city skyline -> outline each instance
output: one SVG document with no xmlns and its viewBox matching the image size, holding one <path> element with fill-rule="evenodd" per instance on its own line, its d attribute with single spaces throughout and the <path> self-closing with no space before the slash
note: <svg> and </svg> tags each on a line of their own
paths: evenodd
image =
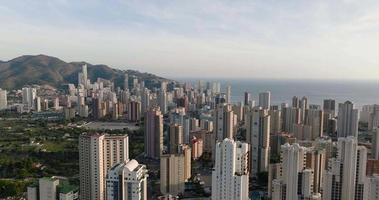
<svg viewBox="0 0 379 200">
<path fill-rule="evenodd" d="M 379 4 L 374 1 L 359 2 L 351 0 L 306 2 L 297 1 L 285 2 L 251 1 L 209 1 L 205 2 L 199 1 L 113 1 L 109 3 L 98 1 L 77 2 L 62 0 L 58 1 L 30 1 L 16 2 L 6 1 L 0 7 L 0 19 L 7 22 L 0 31 L 2 37 L 0 50 L 4 53 L 0 60 L 7 60 L 24 54 L 49 54 L 70 61 L 84 60 L 93 63 L 104 63 L 116 68 L 124 69 L 128 68 L 146 71 L 167 77 L 195 77 L 212 78 L 219 77 L 242 78 L 266 78 L 357 79 L 374 79 L 379 75 L 377 55 L 379 44 L 375 41 L 379 28 L 377 11 Z"/>
</svg>

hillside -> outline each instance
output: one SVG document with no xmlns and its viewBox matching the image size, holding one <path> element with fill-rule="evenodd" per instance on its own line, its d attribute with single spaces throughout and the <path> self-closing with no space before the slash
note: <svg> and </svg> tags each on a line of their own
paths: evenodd
<svg viewBox="0 0 379 200">
<path fill-rule="evenodd" d="M 21 56 L 8 61 L 0 61 L 0 88 L 11 89 L 18 89 L 25 85 L 36 84 L 42 85 L 45 84 L 55 87 L 59 87 L 64 84 L 71 83 L 77 84 L 77 77 L 78 73 L 81 69 L 81 66 L 86 62 L 72 62 L 68 63 L 57 58 L 44 55 L 27 55 L 25 56 Z M 110 68 L 106 65 L 94 65 L 87 63 L 88 69 L 88 76 L 92 82 L 97 80 L 97 78 L 102 78 L 112 80 L 114 81 L 116 86 L 122 86 L 125 72 L 131 75 L 137 76 L 140 79 L 145 80 L 145 86 L 150 87 L 158 84 L 163 80 L 168 80 L 148 73 L 143 73 L 132 70 L 128 70 L 124 71 Z"/>
</svg>

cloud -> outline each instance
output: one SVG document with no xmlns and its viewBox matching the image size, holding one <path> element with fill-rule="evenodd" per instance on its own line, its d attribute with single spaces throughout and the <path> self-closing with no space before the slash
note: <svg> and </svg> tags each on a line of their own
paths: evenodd
<svg viewBox="0 0 379 200">
<path fill-rule="evenodd" d="M 243 0 L 234 1 L 226 0 L 184 0 L 180 1 L 164 0 L 151 1 L 139 0 L 115 0 L 111 1 L 93 0 L 76 1 L 72 0 L 12 1 L 8 0 L 0 4 L 0 21 L 5 22 L 0 29 L 0 49 L 2 61 L 23 54 L 36 54 L 43 53 L 61 57 L 69 61 L 84 60 L 95 63 L 103 63 L 118 67 L 129 67 L 169 76 L 244 77 L 281 78 L 376 78 L 379 74 L 377 56 L 379 52 L 379 42 L 377 38 L 379 31 L 379 2 L 371 0 L 363 1 L 326 0 L 316 1 L 305 1 L 293 0 L 289 1 L 257 0 L 253 1 Z"/>
</svg>

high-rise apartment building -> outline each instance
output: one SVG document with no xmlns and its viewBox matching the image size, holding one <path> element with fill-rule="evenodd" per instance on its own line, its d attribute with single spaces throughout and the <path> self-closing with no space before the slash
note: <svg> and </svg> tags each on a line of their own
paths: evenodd
<svg viewBox="0 0 379 200">
<path fill-rule="evenodd" d="M 165 88 L 161 88 L 161 90 L 158 96 L 159 98 L 159 103 L 160 109 L 162 113 L 163 114 L 167 113 L 168 109 L 167 104 L 168 100 L 166 99 L 168 98 L 167 95 L 167 90 L 166 92 Z"/>
<path fill-rule="evenodd" d="M 313 169 L 306 168 L 306 154 L 308 149 L 297 144 L 290 145 L 287 143 L 281 147 L 281 160 L 282 158 L 281 167 L 281 173 L 279 177 L 272 182 L 272 199 L 275 200 L 293 200 L 302 199 L 317 200 L 321 200 L 321 194 L 313 192 L 314 174 Z"/>
<path fill-rule="evenodd" d="M 323 102 L 323 111 L 326 113 L 331 114 L 331 117 L 334 117 L 335 116 L 336 108 L 336 103 L 334 99 L 325 99 Z"/>
<path fill-rule="evenodd" d="M 170 125 L 169 136 L 169 150 L 170 154 L 174 154 L 178 153 L 179 149 L 178 148 L 180 144 L 183 144 L 183 126 L 182 126 L 178 124 L 172 124 Z"/>
<path fill-rule="evenodd" d="M 372 155 L 374 159 L 379 160 L 379 128 L 377 129 L 373 132 L 372 143 L 371 149 Z"/>
<path fill-rule="evenodd" d="M 107 136 L 103 134 L 93 133 L 95 134 L 82 134 L 79 138 L 79 167 L 80 189 L 80 200 L 104 200 L 105 196 L 105 179 L 107 171 L 115 164 L 130 160 L 128 159 L 128 136 Z"/>
<path fill-rule="evenodd" d="M 244 94 L 244 105 L 247 106 L 249 105 L 251 100 L 251 96 L 250 93 L 246 92 Z"/>
<path fill-rule="evenodd" d="M 123 163 L 119 163 L 115 165 L 108 171 L 106 179 L 106 200 L 143 200 L 147 199 L 147 178 L 148 176 L 146 166 L 138 163 L 135 159 Z"/>
<path fill-rule="evenodd" d="M 84 86 L 84 87 L 86 90 L 88 86 L 87 82 L 88 83 L 87 67 L 86 63 L 85 65 L 82 66 L 82 72 L 79 72 L 78 77 L 78 85 L 80 85 L 80 84 Z"/>
<path fill-rule="evenodd" d="M 125 92 L 127 90 L 129 90 L 129 78 L 127 73 L 125 73 L 124 76 L 124 88 Z"/>
<path fill-rule="evenodd" d="M 358 137 L 358 110 L 354 108 L 354 104 L 349 101 L 344 102 L 346 103 L 340 103 L 339 106 L 338 111 L 337 132 L 338 137 L 346 137 L 351 136 Z"/>
<path fill-rule="evenodd" d="M 7 101 L 7 91 L 0 88 L 0 110 L 5 109 L 6 109 L 8 104 Z"/>
<path fill-rule="evenodd" d="M 25 87 L 27 88 L 22 88 L 22 103 L 26 106 L 28 110 L 33 109 L 35 109 L 35 104 L 36 94 L 37 92 L 35 88 Z"/>
<path fill-rule="evenodd" d="M 356 138 L 352 136 L 344 137 L 338 139 L 338 152 L 336 157 L 330 159 L 328 165 L 328 169 L 325 173 L 325 184 L 323 188 L 323 199 L 342 200 L 363 200 L 364 192 L 364 184 L 366 176 L 366 172 L 367 152 L 366 148 L 362 146 L 358 146 L 358 142 Z"/>
<path fill-rule="evenodd" d="M 128 120 L 132 122 L 136 122 L 140 120 L 141 116 L 141 103 L 138 101 L 132 100 L 134 101 L 130 101 L 128 105 Z"/>
<path fill-rule="evenodd" d="M 366 192 L 366 199 L 369 200 L 375 200 L 379 199 L 379 175 L 375 175 L 367 178 L 367 182 L 366 187 L 367 191 Z"/>
<path fill-rule="evenodd" d="M 223 141 L 216 144 L 215 165 L 214 169 L 212 173 L 212 200 L 244 200 L 248 199 L 249 191 L 248 192 L 249 178 L 248 162 L 249 156 L 249 145 L 246 143 L 235 141 L 231 139 L 225 138 Z"/>
<path fill-rule="evenodd" d="M 216 140 L 221 141 L 225 138 L 230 138 L 230 139 L 234 137 L 234 128 L 235 116 L 231 105 L 223 104 L 218 104 L 216 110 L 215 108 L 213 117 L 214 121 L 214 130 L 216 138 Z"/>
<path fill-rule="evenodd" d="M 165 155 L 161 155 L 160 166 L 160 189 L 162 194 L 169 194 L 176 195 L 184 193 L 184 186 L 186 178 L 185 175 L 185 158 L 184 154 L 163 154 Z"/>
<path fill-rule="evenodd" d="M 261 172 L 267 172 L 269 163 L 269 149 L 270 149 L 269 145 L 270 139 L 270 116 L 267 109 L 260 107 L 254 107 L 250 112 L 246 114 L 245 122 L 246 128 L 246 140 L 250 145 L 250 176 L 256 177 L 257 174 Z"/>
<path fill-rule="evenodd" d="M 159 159 L 161 152 L 163 149 L 163 116 L 159 108 L 152 108 L 152 109 L 146 112 L 145 115 L 145 135 L 144 140 L 145 156 L 151 158 Z"/>
<path fill-rule="evenodd" d="M 271 93 L 272 92 L 269 91 L 265 92 L 259 93 L 259 107 L 262 107 L 264 109 L 270 109 L 271 103 Z"/>
<path fill-rule="evenodd" d="M 226 89 L 226 103 L 229 104 L 231 103 L 231 87 L 229 84 Z"/>
<path fill-rule="evenodd" d="M 293 133 L 295 124 L 299 124 L 301 121 L 301 112 L 300 108 L 290 107 L 283 107 L 282 110 L 282 121 L 283 131 L 291 133 Z"/>
<path fill-rule="evenodd" d="M 312 109 L 306 109 L 305 111 L 304 124 L 310 126 L 311 128 L 310 140 L 314 140 L 317 138 L 322 136 L 323 134 L 323 125 L 324 121 L 323 119 L 324 115 L 322 110 Z"/>
<path fill-rule="evenodd" d="M 270 133 L 272 134 L 276 134 L 281 132 L 282 130 L 282 116 L 281 118 L 282 112 L 278 109 L 272 109 L 272 107 L 269 111 L 270 119 Z"/>
</svg>

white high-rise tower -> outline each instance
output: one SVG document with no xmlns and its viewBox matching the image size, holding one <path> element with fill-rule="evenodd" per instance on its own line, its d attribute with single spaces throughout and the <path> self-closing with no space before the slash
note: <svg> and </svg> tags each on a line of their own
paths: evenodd
<svg viewBox="0 0 379 200">
<path fill-rule="evenodd" d="M 248 190 L 249 180 L 248 164 L 248 160 L 249 144 L 236 141 L 226 138 L 223 141 L 216 144 L 215 167 L 212 173 L 212 200 L 247 200 L 249 192 Z"/>
</svg>

